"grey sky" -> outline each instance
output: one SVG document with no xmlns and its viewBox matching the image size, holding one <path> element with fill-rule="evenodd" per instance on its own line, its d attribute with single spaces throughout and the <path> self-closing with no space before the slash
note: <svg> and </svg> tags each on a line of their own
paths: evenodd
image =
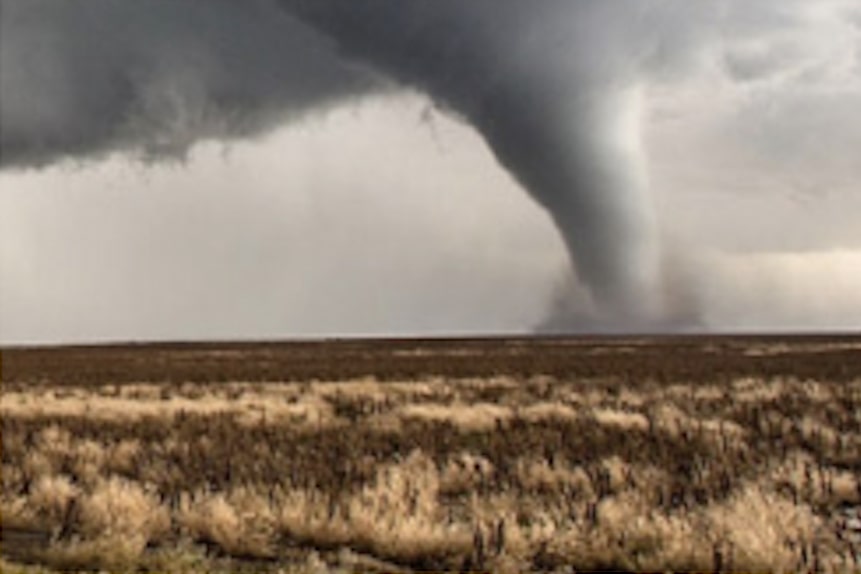
<svg viewBox="0 0 861 574">
<path fill-rule="evenodd" d="M 591 312 L 584 286 L 569 276 L 565 243 L 548 215 L 498 162 L 498 156 L 468 121 L 454 117 L 418 89 L 401 88 L 359 59 L 340 60 L 335 47 L 295 20 L 286 25 L 300 30 L 285 37 L 256 10 L 279 10 L 269 2 L 254 2 L 243 23 L 253 41 L 214 55 L 204 47 L 223 43 L 187 36 L 181 22 L 167 26 L 154 11 L 147 16 L 164 42 L 186 48 L 151 52 L 123 39 L 137 59 L 159 70 L 188 67 L 191 87 L 140 80 L 150 99 L 120 110 L 121 128 L 99 132 L 89 104 L 109 68 L 126 66 L 127 60 L 91 62 L 78 79 L 68 77 L 77 64 L 44 57 L 45 78 L 11 78 L 27 70 L 18 60 L 36 40 L 9 40 L 9 30 L 23 34 L 27 25 L 7 15 L 19 2 L 3 0 L 2 107 L 5 170 L 0 175 L 0 342 L 172 338 L 282 337 L 309 334 L 527 331 L 544 322 L 559 296 L 571 302 L 574 317 Z M 824 329 L 861 327 L 861 120 L 861 8 L 856 1 L 726 2 L 708 8 L 644 13 L 664 26 L 652 65 L 638 73 L 637 121 L 638 147 L 661 242 L 706 328 L 725 329 Z M 78 134 L 73 148 L 98 153 L 82 163 L 54 161 L 51 148 L 70 150 L 68 140 L 34 147 L 30 131 L 47 123 Z M 79 45 L 55 29 L 84 16 L 67 6 L 68 18 L 51 23 L 55 40 L 86 58 L 119 42 L 108 37 Z M 115 150 L 170 154 L 191 145 L 184 158 L 143 163 Z M 250 71 L 236 64 L 258 47 L 271 63 Z M 305 93 L 290 88 L 293 76 L 316 78 Z M 244 33 L 220 28 L 213 14 L 205 35 Z M 633 24 L 624 10 L 603 22 Z M 49 82 L 52 90 L 31 93 L 33 82 Z M 686 58 L 659 56 L 684 46 Z M 615 32 L 596 40 L 613 47 Z M 312 46 L 314 65 L 298 47 Z M 182 70 L 158 78 L 183 79 Z M 82 113 L 62 114 L 62 105 Z"/>
</svg>

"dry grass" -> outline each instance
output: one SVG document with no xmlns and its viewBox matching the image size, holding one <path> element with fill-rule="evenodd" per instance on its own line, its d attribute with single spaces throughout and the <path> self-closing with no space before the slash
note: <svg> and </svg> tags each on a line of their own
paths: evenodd
<svg viewBox="0 0 861 574">
<path fill-rule="evenodd" d="M 848 506 L 861 506 L 861 380 L 732 377 L 701 383 L 632 383 L 625 377 L 560 378 L 548 375 L 496 375 L 383 381 L 372 378 L 286 382 L 157 383 L 18 386 L 1 397 L 3 488 L 0 504 L 6 535 L 43 532 L 48 544 L 21 543 L 18 555 L 58 569 L 201 571 L 267 563 L 289 571 L 433 569 L 439 570 L 550 571 L 569 566 L 579 569 L 738 571 L 848 571 L 859 568 L 859 545 L 839 531 L 834 518 Z M 648 358 L 644 343 L 595 352 L 594 360 Z M 786 359 L 793 351 L 751 354 L 746 360 Z M 402 360 L 426 360 L 429 350 L 403 353 Z M 816 362 L 829 356 L 817 348 Z"/>
<path fill-rule="evenodd" d="M 624 430 L 634 430 L 645 431 L 649 426 L 648 420 L 643 414 L 606 408 L 598 408 L 592 410 L 592 414 L 599 424 L 617 427 Z"/>
<path fill-rule="evenodd" d="M 240 487 L 227 494 L 202 492 L 182 496 L 176 512 L 176 521 L 185 534 L 195 539 L 215 544 L 229 554 L 246 557 L 270 557 L 273 553 L 271 545 L 276 522 L 276 517 L 267 499 L 251 489 Z"/>
<path fill-rule="evenodd" d="M 448 405 L 426 403 L 405 405 L 400 409 L 398 414 L 402 418 L 434 423 L 448 423 L 465 432 L 489 431 L 511 418 L 512 413 L 509 408 L 487 403 L 471 404 L 456 403 Z"/>
</svg>

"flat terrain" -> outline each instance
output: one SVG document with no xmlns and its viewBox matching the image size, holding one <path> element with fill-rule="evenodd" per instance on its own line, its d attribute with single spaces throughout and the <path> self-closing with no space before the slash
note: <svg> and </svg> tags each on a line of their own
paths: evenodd
<svg viewBox="0 0 861 574">
<path fill-rule="evenodd" d="M 57 570 L 244 571 L 532 571 L 629 570 L 860 571 L 861 555 L 861 336 L 769 337 L 710 337 L 418 339 L 269 343 L 166 344 L 3 349 L 2 354 L 2 571 L 32 570 L 30 563 Z"/>
</svg>

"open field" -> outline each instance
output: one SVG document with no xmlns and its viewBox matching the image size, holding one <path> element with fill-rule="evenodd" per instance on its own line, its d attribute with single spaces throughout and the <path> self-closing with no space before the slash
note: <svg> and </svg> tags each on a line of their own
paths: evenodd
<svg viewBox="0 0 861 574">
<path fill-rule="evenodd" d="M 502 572 L 596 570 L 802 571 L 859 572 L 861 563 L 861 337 L 681 337 L 343 341 L 292 343 L 195 344 L 9 349 L 2 351 L 2 571 L 31 571 L 30 563 L 57 570 L 244 571 L 388 571 L 429 570 Z"/>
</svg>

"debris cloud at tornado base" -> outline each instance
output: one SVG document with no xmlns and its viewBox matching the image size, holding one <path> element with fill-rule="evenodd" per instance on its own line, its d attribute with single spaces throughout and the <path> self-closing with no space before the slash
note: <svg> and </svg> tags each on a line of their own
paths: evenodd
<svg viewBox="0 0 861 574">
<path fill-rule="evenodd" d="M 668 73 L 685 63 L 678 54 L 692 52 L 693 23 L 710 19 L 689 14 L 710 10 L 674 1 L 629 3 L 618 1 L 437 0 L 430 2 L 379 0 L 253 0 L 241 3 L 224 0 L 137 3 L 108 0 L 53 2 L 49 0 L 2 0 L 0 131 L 3 167 L 14 169 L 40 168 L 64 159 L 88 159 L 123 151 L 148 159 L 182 156 L 197 140 L 252 137 L 307 114 L 362 95 L 406 87 L 426 92 L 439 107 L 467 121 L 482 135 L 497 159 L 551 216 L 563 237 L 578 284 L 585 286 L 587 310 L 576 310 L 579 327 L 634 329 L 665 327 L 676 314 L 665 294 L 680 288 L 665 285 L 667 258 L 652 203 L 640 137 L 642 87 L 649 77 Z M 550 323 L 569 329 L 564 317 L 552 317 Z M 696 316 L 692 304 L 683 321 Z"/>
</svg>

